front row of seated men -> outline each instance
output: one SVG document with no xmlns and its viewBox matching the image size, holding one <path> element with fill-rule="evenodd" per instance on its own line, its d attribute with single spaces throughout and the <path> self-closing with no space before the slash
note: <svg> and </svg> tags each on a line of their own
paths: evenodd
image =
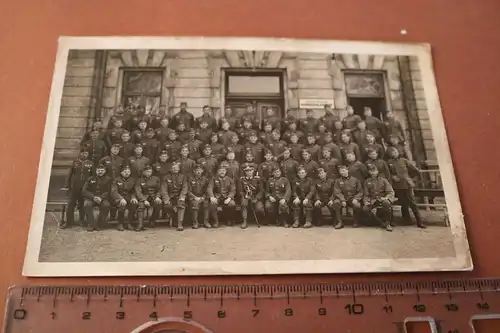
<svg viewBox="0 0 500 333">
<path fill-rule="evenodd" d="M 391 146 L 390 153 L 392 158 L 388 161 L 392 172 L 391 182 L 380 174 L 376 165 L 368 165 L 369 178 L 362 183 L 358 178 L 350 175 L 348 165 L 337 165 L 339 177 L 335 179 L 328 177 L 326 168 L 317 168 L 317 178 L 311 177 L 305 167 L 299 166 L 296 177 L 289 180 L 279 167 L 272 168 L 270 178 L 265 180 L 257 175 L 254 166 L 248 165 L 243 168 L 244 176 L 234 179 L 228 175 L 228 167 L 222 164 L 218 167 L 214 177 L 206 176 L 204 165 L 198 164 L 194 165 L 192 177 L 181 173 L 181 164 L 175 161 L 171 167 L 171 171 L 162 178 L 154 175 L 152 166 L 146 165 L 137 179 L 133 178 L 131 168 L 127 163 L 120 168 L 120 174 L 115 178 L 107 174 L 107 167 L 103 164 L 98 165 L 95 171 L 95 176 L 90 176 L 82 187 L 83 203 L 83 211 L 87 220 L 87 230 L 94 231 L 105 226 L 111 208 L 117 210 L 118 230 L 133 229 L 139 231 L 144 229 L 147 210 L 153 210 L 146 224 L 152 228 L 160 217 L 160 213 L 177 221 L 177 230 L 183 230 L 185 210 L 188 206 L 191 212 L 192 228 L 197 229 L 201 217 L 206 228 L 218 228 L 221 214 L 226 216 L 227 225 L 231 225 L 236 215 L 236 202 L 241 203 L 241 228 L 247 228 L 249 217 L 253 217 L 258 225 L 265 221 L 275 220 L 277 226 L 309 228 L 313 226 L 313 212 L 321 213 L 322 209 L 328 209 L 335 221 L 334 226 L 338 230 L 344 226 L 342 212 L 343 207 L 352 207 L 354 222 L 353 227 L 359 226 L 359 221 L 363 216 L 373 219 L 388 231 L 392 231 L 391 218 L 392 214 L 391 207 L 396 195 L 402 206 L 403 218 L 410 219 L 409 208 L 414 212 L 418 227 L 425 228 L 419 213 L 412 190 L 413 184 L 408 170 L 411 166 L 407 160 L 399 158 L 399 151 Z M 99 217 L 97 222 L 93 214 L 95 206 L 99 208 Z"/>
</svg>

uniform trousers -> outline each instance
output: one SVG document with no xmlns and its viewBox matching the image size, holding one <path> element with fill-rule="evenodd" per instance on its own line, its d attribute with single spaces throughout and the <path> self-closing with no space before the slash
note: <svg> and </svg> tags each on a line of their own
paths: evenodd
<svg viewBox="0 0 500 333">
<path fill-rule="evenodd" d="M 210 200 L 209 209 L 211 217 L 211 218 L 216 225 L 219 223 L 219 219 L 218 208 L 221 207 L 223 211 L 228 218 L 229 220 L 234 219 L 235 208 L 235 200 L 231 198 L 231 199 L 228 204 L 224 203 L 228 198 L 229 197 L 225 197 L 219 196 L 220 197 L 216 197 L 217 201 L 217 203 L 212 203 Z"/>
<path fill-rule="evenodd" d="M 413 189 L 395 189 L 395 194 L 398 199 L 399 204 L 401 205 L 401 211 L 403 219 L 410 220 L 410 216 L 409 209 L 411 209 L 413 213 L 418 224 L 422 223 L 421 222 L 421 218 L 420 213 L 418 209 L 414 194 Z"/>
<path fill-rule="evenodd" d="M 351 207 L 353 210 L 353 215 L 355 222 L 359 222 L 360 217 L 362 209 L 361 207 L 361 203 L 359 201 L 355 203 L 353 203 L 353 199 L 347 199 L 346 203 L 346 207 Z M 333 208 L 334 208 L 338 223 L 342 221 L 342 213 L 341 215 L 342 208 L 342 204 L 341 200 L 337 199 L 334 200 Z"/>
<path fill-rule="evenodd" d="M 70 190 L 66 217 L 68 226 L 74 223 L 74 215 L 76 206 L 78 206 L 79 215 L 79 219 L 82 224 L 84 221 L 84 198 L 82 194 L 82 187 L 77 187 Z"/>
<path fill-rule="evenodd" d="M 377 199 L 365 201 L 362 209 L 365 214 L 369 217 L 374 219 L 381 224 L 383 224 L 389 220 L 392 214 L 391 209 L 391 203 L 386 200 L 382 200 Z"/>
<path fill-rule="evenodd" d="M 90 199 L 85 199 L 84 204 L 84 208 L 88 222 L 89 226 L 93 228 L 104 227 L 109 211 L 110 207 L 110 203 L 106 200 L 102 200 L 99 204 L 94 201 Z M 93 212 L 94 212 L 94 207 L 98 207 L 99 209 L 98 222 L 96 223 Z"/>
</svg>

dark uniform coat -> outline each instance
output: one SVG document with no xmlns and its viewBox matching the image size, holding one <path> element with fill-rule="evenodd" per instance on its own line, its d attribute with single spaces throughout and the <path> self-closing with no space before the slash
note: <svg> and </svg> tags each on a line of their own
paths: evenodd
<svg viewBox="0 0 500 333">
<path fill-rule="evenodd" d="M 160 180 L 163 180 L 166 175 L 170 173 L 172 168 L 172 164 L 171 162 L 167 160 L 168 161 L 164 162 L 159 161 L 153 164 L 152 168 L 153 166 L 154 175 L 160 178 Z"/>
<path fill-rule="evenodd" d="M 186 129 L 190 129 L 190 128 L 194 127 L 194 123 L 195 121 L 194 117 L 190 112 L 186 111 L 180 111 L 173 116 L 171 124 L 172 128 L 177 128 L 180 123 L 186 124 L 185 125 Z"/>
<path fill-rule="evenodd" d="M 109 200 L 110 197 L 112 178 L 106 175 L 102 176 L 103 177 L 92 176 L 88 179 L 83 188 L 82 193 L 84 197 L 92 201 L 94 197 L 98 197 L 103 200 Z"/>
<path fill-rule="evenodd" d="M 296 178 L 292 183 L 292 197 L 293 199 L 298 198 L 301 200 L 307 199 L 311 202 L 314 198 L 315 192 L 315 186 L 314 181 L 313 179 L 309 177 L 302 178 L 304 179 Z"/>
<path fill-rule="evenodd" d="M 188 178 L 186 175 L 179 173 L 171 173 L 165 177 L 164 181 L 165 187 L 165 201 L 180 200 L 185 200 L 186 196 L 188 192 Z"/>
<path fill-rule="evenodd" d="M 266 197 L 267 199 L 271 196 L 277 200 L 275 201 L 280 201 L 281 199 L 285 199 L 285 201 L 289 201 L 291 197 L 291 187 L 290 183 L 288 179 L 284 177 L 277 178 L 272 176 L 266 183 Z"/>
<path fill-rule="evenodd" d="M 65 187 L 69 188 L 71 190 L 81 190 L 86 182 L 92 175 L 94 167 L 94 163 L 90 160 L 84 160 L 78 159 L 73 162 L 68 174 L 66 181 Z"/>
<path fill-rule="evenodd" d="M 235 181 L 231 178 L 227 176 L 221 177 L 217 175 L 217 176 L 211 179 L 208 187 L 207 191 L 209 198 L 214 197 L 218 199 L 223 199 L 230 198 L 234 200 L 236 192 L 236 188 Z"/>
<path fill-rule="evenodd" d="M 395 198 L 395 193 L 391 185 L 387 179 L 383 177 L 378 176 L 374 178 L 373 177 L 367 178 L 364 184 L 364 193 L 363 200 L 365 205 L 369 205 L 373 204 L 377 201 L 383 199 L 393 202 Z"/>
<path fill-rule="evenodd" d="M 254 157 L 254 162 L 258 164 L 260 164 L 263 160 L 263 156 L 265 148 L 265 147 L 262 143 L 258 142 L 254 144 L 253 144 L 249 142 L 244 146 L 246 151 L 247 150 L 249 149 Z"/>
<path fill-rule="evenodd" d="M 194 176 L 188 179 L 188 191 L 187 191 L 189 199 L 193 199 L 196 197 L 202 198 L 206 198 L 208 194 L 207 193 L 208 186 L 209 182 L 209 178 L 208 178 L 203 175 L 199 177 Z"/>
<path fill-rule="evenodd" d="M 387 164 L 388 163 L 383 160 L 379 158 L 375 160 L 368 159 L 365 163 L 367 167 L 370 165 L 375 165 L 379 171 L 379 175 L 389 180 L 390 182 L 391 178 L 391 175 Z"/>
<path fill-rule="evenodd" d="M 202 165 L 204 169 L 205 175 L 209 178 L 213 177 L 216 174 L 219 162 L 218 161 L 214 156 L 210 155 L 211 156 L 205 156 L 198 159 L 197 163 Z"/>
<path fill-rule="evenodd" d="M 415 176 L 419 174 L 419 170 L 415 165 L 405 158 L 400 157 L 396 159 L 389 159 L 387 162 L 391 177 L 388 179 L 391 181 L 393 189 L 398 190 L 404 190 L 414 188 L 415 184 L 411 176 Z"/>
<path fill-rule="evenodd" d="M 334 180 L 329 178 L 327 178 L 323 180 L 317 179 L 315 183 L 315 193 L 316 195 L 315 200 L 319 200 L 321 201 L 323 205 L 325 205 L 331 200 L 333 200 L 333 190 Z"/>
<path fill-rule="evenodd" d="M 164 200 L 166 195 L 165 190 L 160 179 L 156 176 L 152 176 L 148 178 L 141 176 L 137 181 L 135 185 L 136 198 L 140 202 L 154 200 L 157 198 Z"/>
<path fill-rule="evenodd" d="M 108 175 L 113 178 L 117 178 L 120 174 L 120 170 L 125 161 L 124 160 L 121 156 L 117 155 L 118 156 L 109 155 L 102 158 L 99 163 L 100 164 L 104 165 L 106 168 L 107 175 Z"/>
<path fill-rule="evenodd" d="M 135 189 L 136 179 L 131 177 L 125 178 L 121 176 L 113 180 L 111 187 L 111 197 L 114 202 L 117 202 L 123 199 L 125 199 L 129 204 L 131 199 L 136 199 L 136 193 Z"/>
<path fill-rule="evenodd" d="M 339 166 L 339 162 L 336 158 L 324 159 L 324 158 L 319 160 L 319 166 L 325 169 L 328 178 L 330 178 L 334 179 L 339 177 L 339 176 L 337 169 L 338 164 Z"/>
<path fill-rule="evenodd" d="M 362 119 L 359 115 L 353 114 L 354 115 L 349 115 L 344 118 L 343 117 L 342 124 L 344 129 L 351 130 L 355 129 L 360 121 L 362 121 Z"/>
<path fill-rule="evenodd" d="M 360 161 L 355 161 L 352 163 L 348 163 L 346 164 L 348 168 L 349 175 L 358 179 L 363 185 L 365 180 L 365 179 L 369 177 L 369 174 L 366 165 Z"/>
<path fill-rule="evenodd" d="M 131 167 L 132 175 L 136 178 L 141 177 L 145 166 L 149 164 L 151 162 L 147 157 L 143 156 L 137 157 L 138 156 L 134 156 L 129 158 L 128 163 Z"/>
<path fill-rule="evenodd" d="M 341 202 L 350 202 L 355 199 L 361 203 L 363 196 L 363 188 L 362 184 L 360 180 L 352 176 L 346 177 L 341 177 L 335 180 L 334 183 L 333 197 Z"/>
<path fill-rule="evenodd" d="M 169 157 L 171 160 L 175 160 L 179 158 L 180 156 L 180 151 L 182 147 L 182 145 L 180 141 L 176 140 L 174 141 L 168 140 L 166 141 L 165 141 L 162 147 L 162 150 L 166 150 L 168 153 Z"/>
</svg>

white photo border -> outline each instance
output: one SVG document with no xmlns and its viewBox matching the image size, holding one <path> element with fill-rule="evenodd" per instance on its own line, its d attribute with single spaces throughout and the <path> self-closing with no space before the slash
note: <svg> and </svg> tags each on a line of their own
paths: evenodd
<svg viewBox="0 0 500 333">
<path fill-rule="evenodd" d="M 328 273 L 363 273 L 435 271 L 469 271 L 473 269 L 473 265 L 452 161 L 434 73 L 430 45 L 423 43 L 402 43 L 269 38 L 229 37 L 60 37 L 59 41 L 43 140 L 25 258 L 22 275 L 30 277 L 113 276 L 152 276 L 227 275 L 309 274 Z M 95 49 L 118 50 L 148 49 L 169 50 L 254 50 L 294 52 L 363 54 L 414 56 L 418 58 L 434 143 L 443 184 L 456 256 L 439 258 L 311 260 L 265 261 L 141 262 L 82 262 L 60 263 L 39 262 L 45 213 L 63 89 L 69 50 L 95 50 Z"/>
</svg>

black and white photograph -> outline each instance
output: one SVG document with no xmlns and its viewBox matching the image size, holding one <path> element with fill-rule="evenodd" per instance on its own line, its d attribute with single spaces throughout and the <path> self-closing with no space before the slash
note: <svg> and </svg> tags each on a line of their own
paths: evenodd
<svg viewBox="0 0 500 333">
<path fill-rule="evenodd" d="M 473 268 L 453 165 L 434 73 L 430 45 L 422 44 L 264 38 L 184 37 L 60 37 L 46 121 L 23 274 L 29 276 L 221 275 L 465 271 Z"/>
</svg>

